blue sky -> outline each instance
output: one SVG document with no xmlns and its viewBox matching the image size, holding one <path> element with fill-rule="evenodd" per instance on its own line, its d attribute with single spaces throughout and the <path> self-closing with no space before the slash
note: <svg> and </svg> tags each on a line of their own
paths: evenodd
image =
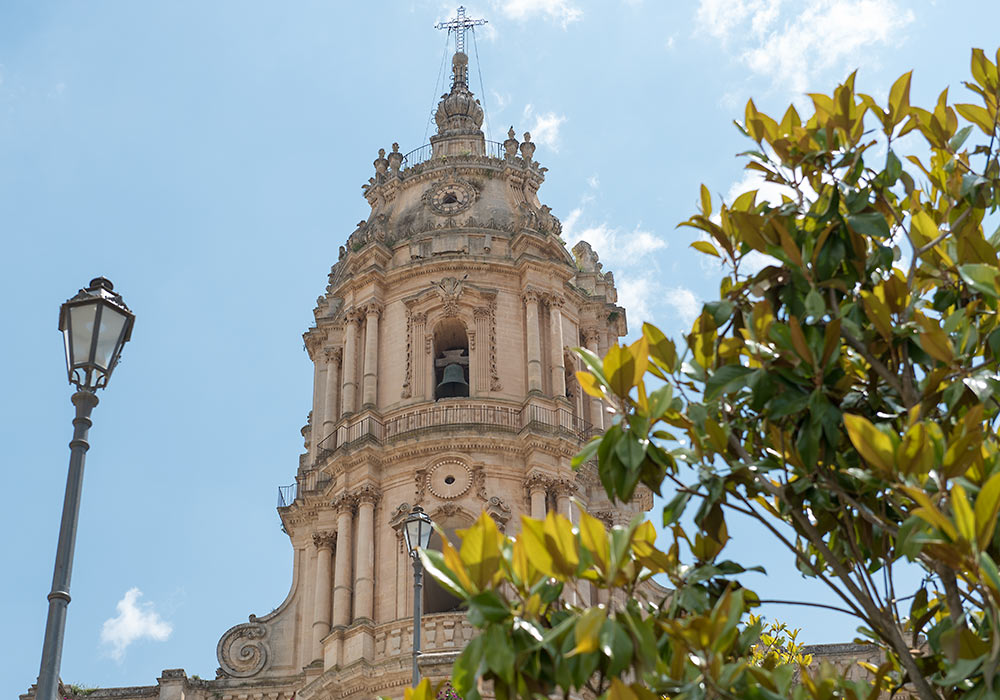
<svg viewBox="0 0 1000 700">
<path fill-rule="evenodd" d="M 378 149 L 398 141 L 404 153 L 425 143 L 446 38 L 432 26 L 455 11 L 441 2 L 374 3 L 209 1 L 139 2 L 6 0 L 0 7 L 0 277 L 11 320 L 0 347 L 7 389 L 0 411 L 0 458 L 8 494 L 0 516 L 4 570 L 0 591 L 6 631 L 0 644 L 0 696 L 12 697 L 33 683 L 37 669 L 66 469 L 72 410 L 56 324 L 58 305 L 97 274 L 110 277 L 138 316 L 132 343 L 94 415 L 62 672 L 65 681 L 102 686 L 149 684 L 167 667 L 214 678 L 216 641 L 228 627 L 280 604 L 290 584 L 291 552 L 275 511 L 275 486 L 292 482 L 313 382 L 301 339 L 338 248 L 369 210 L 360 193 Z M 734 154 L 749 147 L 732 126 L 750 95 L 764 111 L 779 112 L 807 91 L 828 91 L 856 67 L 861 90 L 883 97 L 897 75 L 914 68 L 913 101 L 930 103 L 945 84 L 959 98 L 973 45 L 995 51 L 1000 8 L 994 0 L 955 3 L 894 0 L 735 0 L 596 2 L 578 0 L 485 0 L 469 4 L 469 14 L 490 20 L 470 46 L 473 88 L 485 105 L 491 138 L 501 141 L 508 126 L 531 131 L 549 176 L 540 196 L 563 221 L 565 238 L 589 240 L 614 272 L 633 333 L 646 318 L 677 335 L 717 287 L 717 273 L 689 248 L 692 233 L 675 225 L 695 212 L 700 182 L 723 198 L 748 183 Z M 731 547 L 773 572 L 755 586 L 769 597 L 817 597 L 779 553 L 746 529 Z M 853 621 L 798 608 L 774 611 L 800 627 L 807 643 L 851 639 Z"/>
</svg>

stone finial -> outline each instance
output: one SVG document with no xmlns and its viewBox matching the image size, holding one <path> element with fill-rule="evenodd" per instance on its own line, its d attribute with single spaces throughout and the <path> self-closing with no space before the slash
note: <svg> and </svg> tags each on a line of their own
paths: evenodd
<svg viewBox="0 0 1000 700">
<path fill-rule="evenodd" d="M 399 151 L 399 144 L 395 141 L 392 145 L 392 152 L 387 155 L 390 171 L 393 176 L 398 176 L 403 159 L 403 155 Z"/>
<path fill-rule="evenodd" d="M 580 269 L 587 272 L 599 272 L 601 268 L 598 255 L 593 249 L 591 245 L 585 241 L 580 241 L 572 247 L 572 252 Z"/>
<path fill-rule="evenodd" d="M 529 164 L 535 151 L 536 145 L 530 141 L 530 132 L 525 132 L 523 136 L 524 142 L 520 144 L 520 151 L 522 156 Z"/>
<path fill-rule="evenodd" d="M 518 142 L 515 136 L 515 132 L 513 126 L 511 126 L 508 133 L 508 139 L 503 142 L 505 153 L 505 157 L 507 160 L 511 160 L 516 157 L 518 150 Z"/>
<path fill-rule="evenodd" d="M 378 184 L 385 180 L 389 162 L 385 157 L 385 148 L 380 148 L 378 152 L 378 158 L 373 163 L 376 172 L 375 179 Z"/>
</svg>

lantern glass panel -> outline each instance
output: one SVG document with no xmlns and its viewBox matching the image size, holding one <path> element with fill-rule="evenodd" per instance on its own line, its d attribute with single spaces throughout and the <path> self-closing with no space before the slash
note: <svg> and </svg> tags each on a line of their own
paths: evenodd
<svg viewBox="0 0 1000 700">
<path fill-rule="evenodd" d="M 429 519 L 422 519 L 420 525 L 420 548 L 425 549 L 428 547 L 430 538 L 432 533 L 432 528 Z"/>
<path fill-rule="evenodd" d="M 110 306 L 104 306 L 101 315 L 100 326 L 94 361 L 97 366 L 104 370 L 112 369 L 109 365 L 112 361 L 127 318 L 123 313 Z"/>
<path fill-rule="evenodd" d="M 95 318 L 98 304 L 92 303 L 72 306 L 69 310 L 70 320 L 70 333 L 69 344 L 71 352 L 70 358 L 72 365 L 90 362 L 90 352 L 93 336 Z"/>
<path fill-rule="evenodd" d="M 407 546 L 411 553 L 420 546 L 420 537 L 421 521 L 416 518 L 406 521 L 406 532 Z"/>
</svg>

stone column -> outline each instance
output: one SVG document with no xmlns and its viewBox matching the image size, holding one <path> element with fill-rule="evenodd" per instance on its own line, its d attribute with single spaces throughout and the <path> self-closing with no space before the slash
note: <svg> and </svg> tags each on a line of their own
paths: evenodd
<svg viewBox="0 0 1000 700">
<path fill-rule="evenodd" d="M 333 622 L 334 627 L 348 625 L 351 620 L 351 600 L 352 588 L 351 584 L 352 564 L 352 525 L 354 505 L 354 499 L 344 494 L 334 504 L 338 511 L 337 532 L 337 552 L 334 577 Z"/>
<path fill-rule="evenodd" d="M 374 509 L 381 495 L 375 487 L 369 485 L 362 488 L 358 494 L 358 503 L 357 562 L 355 578 L 354 603 L 354 620 L 363 618 L 374 621 Z"/>
<path fill-rule="evenodd" d="M 540 520 L 544 519 L 546 515 L 546 502 L 547 490 L 550 483 L 549 479 L 537 473 L 530 475 L 526 485 L 529 493 L 530 509 L 530 515 L 533 519 Z"/>
<path fill-rule="evenodd" d="M 314 534 L 313 538 L 317 551 L 317 558 L 314 599 L 313 624 L 312 659 L 319 659 L 323 657 L 322 640 L 329 634 L 331 627 L 331 594 L 332 590 L 331 569 L 334 540 L 333 534 L 328 532 Z"/>
<path fill-rule="evenodd" d="M 571 482 L 562 478 L 555 485 L 557 500 L 557 512 L 573 522 L 576 520 L 573 506 L 570 499 L 575 490 L 575 485 Z"/>
<path fill-rule="evenodd" d="M 323 423 L 323 428 L 320 440 L 333 434 L 336 421 L 336 401 L 340 380 L 339 362 L 343 352 L 339 349 L 328 350 L 325 355 L 327 366 L 324 400 Z"/>
<path fill-rule="evenodd" d="M 470 380 L 474 375 L 472 390 L 477 395 L 487 395 L 490 390 L 490 379 L 489 375 L 490 359 L 490 309 L 486 307 L 478 307 L 473 310 L 474 315 L 475 333 L 477 340 L 476 352 L 472 359 L 473 368 L 470 372 Z"/>
<path fill-rule="evenodd" d="M 426 319 L 426 313 L 412 313 L 411 320 L 412 327 L 410 343 L 413 366 L 413 380 L 414 384 L 412 395 L 417 398 L 431 398 L 432 396 L 427 394 L 426 378 L 427 356 L 424 346 Z"/>
<path fill-rule="evenodd" d="M 377 402 L 378 350 L 378 338 L 379 318 L 381 311 L 380 307 L 374 303 L 370 303 L 365 308 L 365 317 L 366 331 L 364 353 L 363 394 L 363 407 L 374 407 Z"/>
<path fill-rule="evenodd" d="M 526 310 L 527 375 L 529 392 L 542 390 L 542 374 L 540 334 L 538 304 L 538 293 L 530 290 L 523 294 Z"/>
<path fill-rule="evenodd" d="M 357 359 L 357 328 L 356 317 L 355 313 L 348 313 L 345 320 L 344 334 L 345 340 L 343 358 L 343 383 L 341 396 L 342 400 L 341 417 L 345 416 L 356 411 L 356 403 L 357 381 L 356 377 Z"/>
<path fill-rule="evenodd" d="M 318 342 L 310 347 L 310 354 L 314 361 L 314 384 L 312 410 L 309 423 L 310 427 L 309 448 L 310 456 L 314 461 L 318 453 L 318 444 L 322 437 L 323 430 L 322 419 L 323 403 L 322 396 L 325 383 L 323 371 L 322 352 Z"/>
<path fill-rule="evenodd" d="M 603 416 L 603 404 L 601 399 L 596 397 L 591 397 L 591 422 L 594 428 L 598 431 L 602 431 L 604 427 Z M 596 355 L 599 355 L 599 331 L 595 328 L 591 328 L 584 331 L 583 335 L 586 348 Z"/>
<path fill-rule="evenodd" d="M 563 351 L 564 346 L 561 310 L 563 303 L 561 298 L 553 296 L 549 298 L 551 334 L 551 383 L 553 396 L 557 398 L 565 398 L 566 394 L 565 369 Z"/>
</svg>

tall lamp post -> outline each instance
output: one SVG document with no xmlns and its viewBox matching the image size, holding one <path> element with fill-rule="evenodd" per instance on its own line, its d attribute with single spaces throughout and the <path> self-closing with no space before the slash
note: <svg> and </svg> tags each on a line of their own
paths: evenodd
<svg viewBox="0 0 1000 700">
<path fill-rule="evenodd" d="M 106 387 L 111 374 L 119 360 L 122 347 L 129 340 L 134 322 L 134 315 L 114 291 L 112 283 L 102 276 L 91 281 L 89 286 L 61 305 L 59 327 L 64 337 L 69 382 L 78 388 L 72 396 L 75 411 L 73 439 L 70 443 L 71 453 L 51 591 L 48 596 L 49 605 L 36 696 L 37 700 L 56 700 L 67 609 L 70 599 L 70 584 L 86 452 L 90 448 L 87 440 L 92 409 L 99 403 L 95 390 Z"/>
<path fill-rule="evenodd" d="M 428 546 L 432 530 L 432 521 L 418 504 L 411 511 L 404 523 L 404 535 L 409 553 L 413 561 L 414 579 L 413 664 L 413 678 L 412 683 L 415 687 L 420 681 L 418 662 L 420 650 L 422 567 L 419 555 L 419 549 L 424 549 Z"/>
</svg>

